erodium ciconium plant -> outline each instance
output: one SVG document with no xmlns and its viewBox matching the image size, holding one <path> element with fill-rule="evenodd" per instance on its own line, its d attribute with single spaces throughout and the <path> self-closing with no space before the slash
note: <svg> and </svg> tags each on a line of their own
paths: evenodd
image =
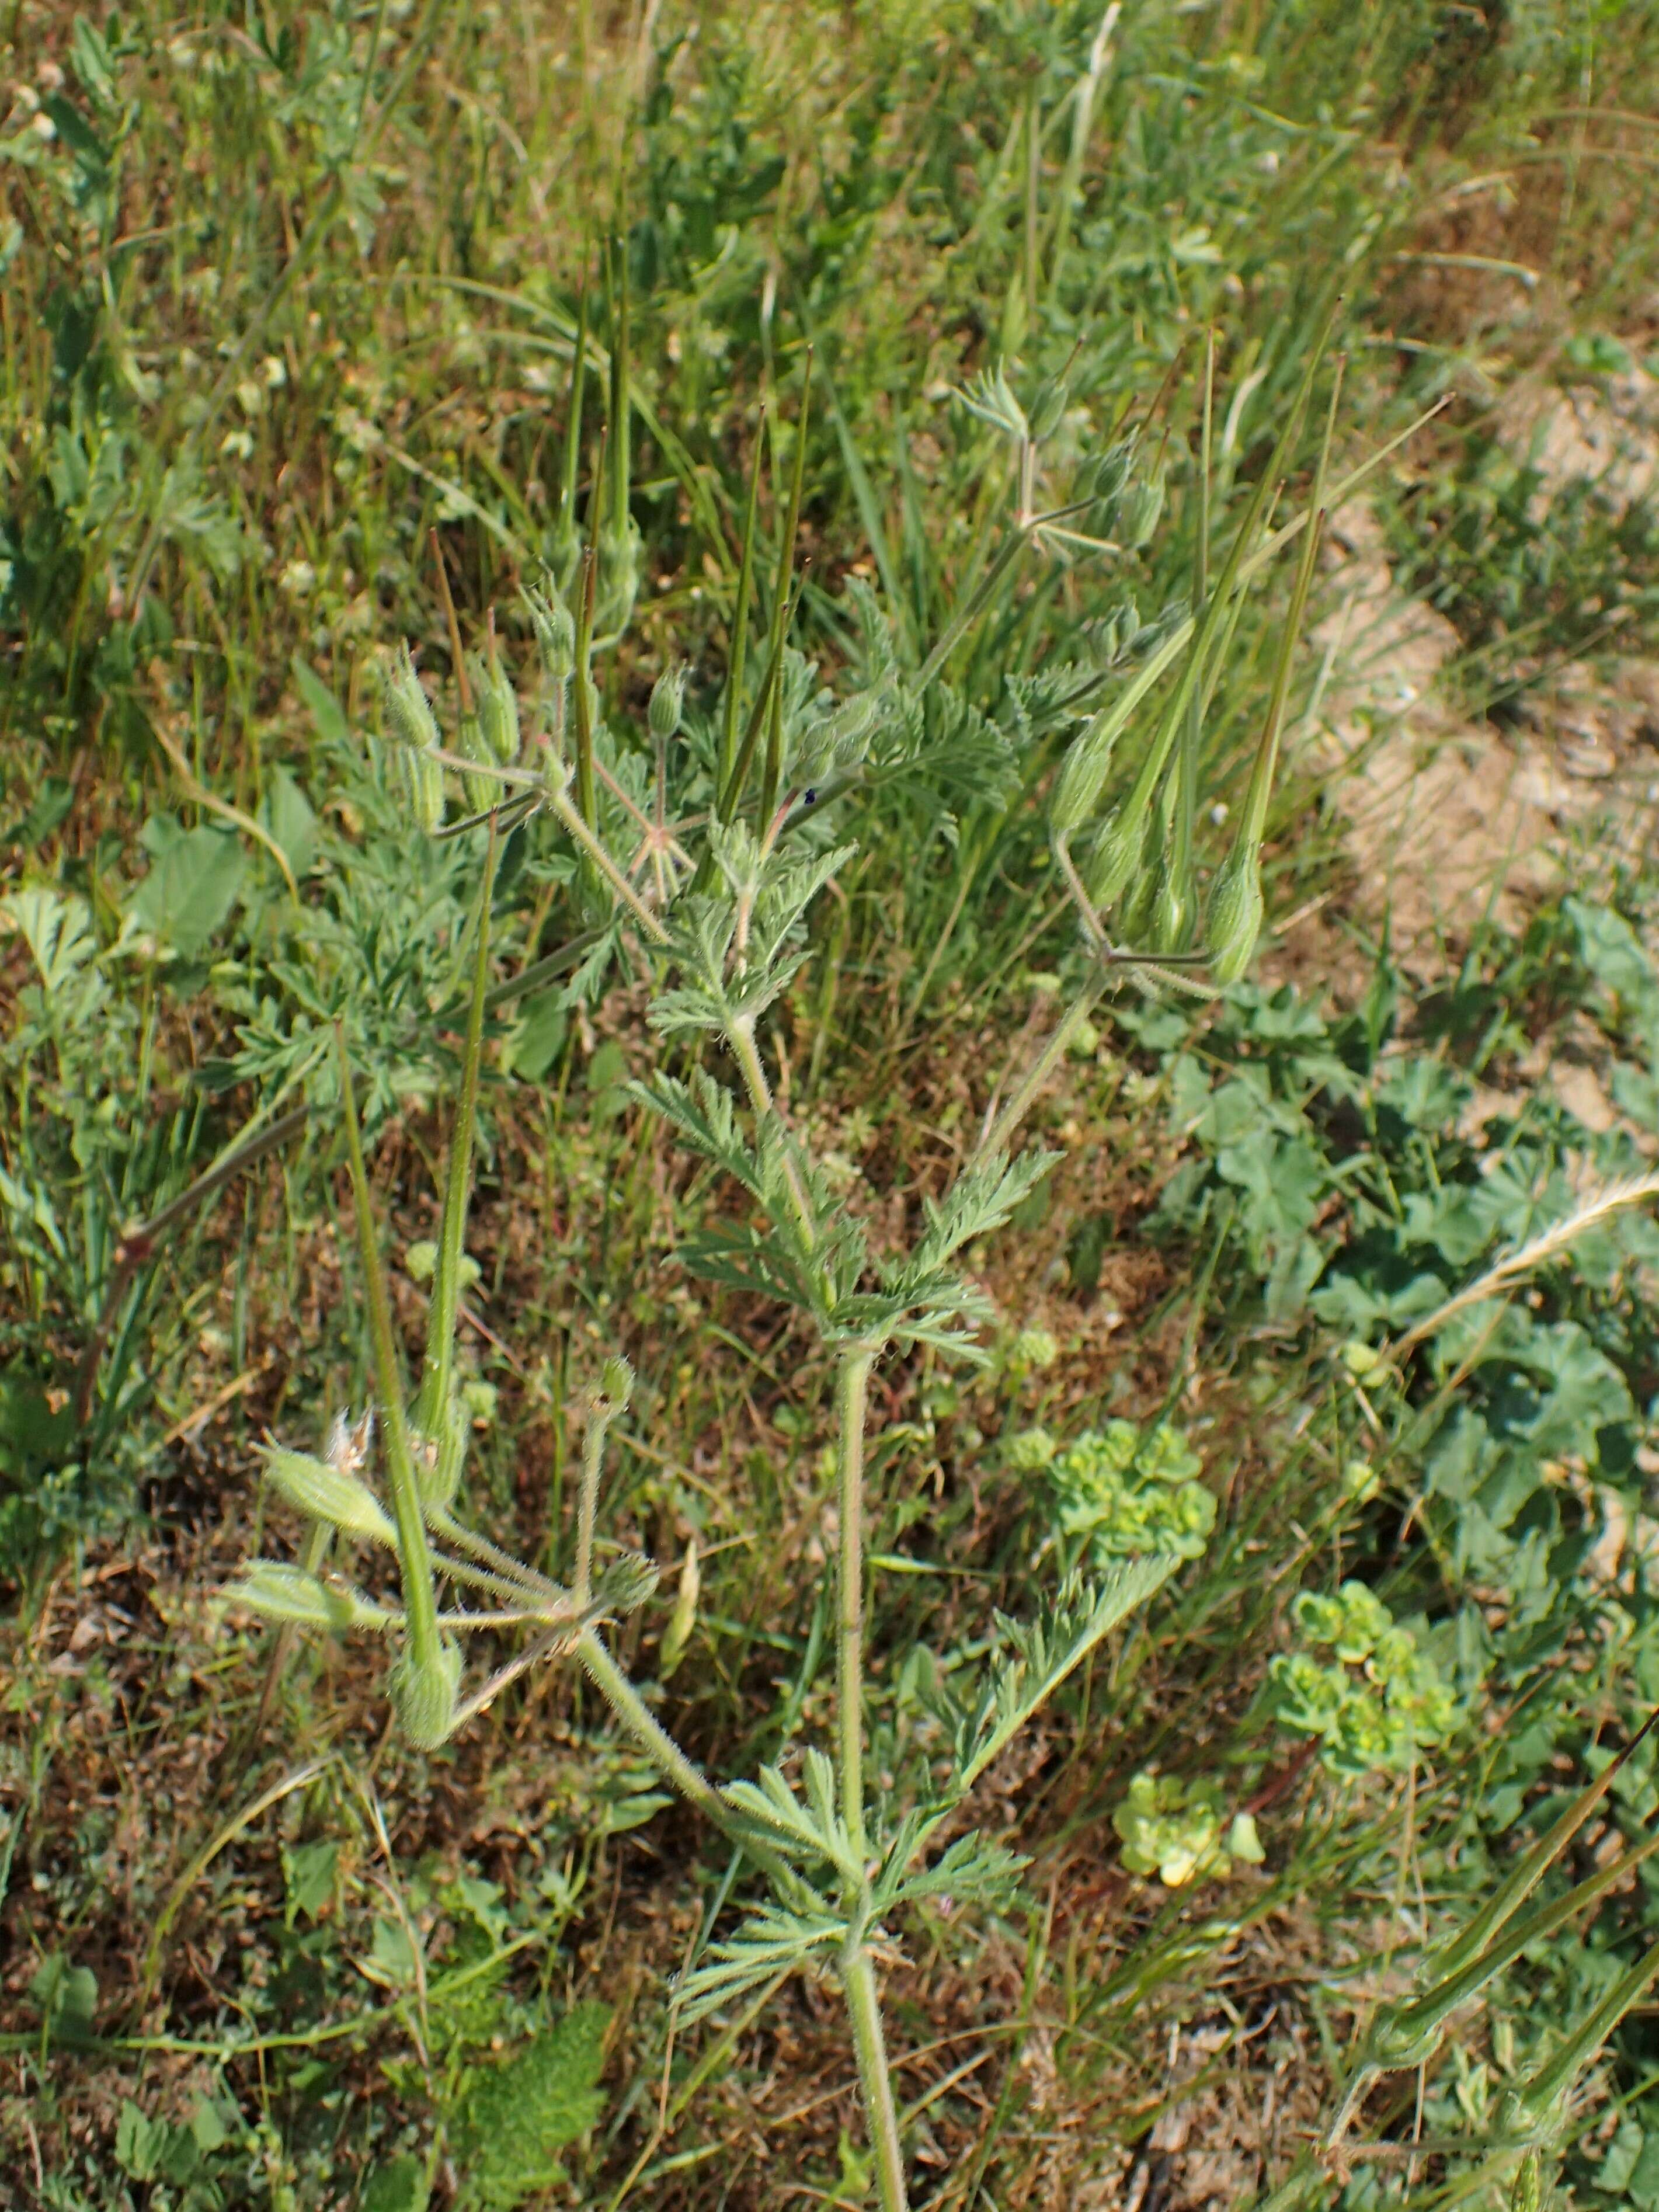
<svg viewBox="0 0 1659 2212">
<path fill-rule="evenodd" d="M 575 539 L 527 605 L 546 678 L 537 714 L 525 714 L 495 653 L 457 665 L 461 727 L 447 745 L 408 653 L 397 657 L 386 689 L 384 754 L 427 833 L 476 837 L 483 851 L 470 1009 L 419 1381 L 406 1390 L 348 1066 L 340 1086 L 370 1326 L 381 1485 L 369 1480 L 369 1422 L 338 1426 L 323 1456 L 272 1446 L 268 1475 L 313 1526 L 302 1563 L 252 1562 L 234 1595 L 278 1622 L 381 1638 L 396 1718 L 416 1746 L 440 1746 L 520 1673 L 560 1662 L 581 1668 L 663 1778 L 747 1857 L 757 1884 L 736 1926 L 677 1987 L 678 2016 L 687 2023 L 806 1970 L 832 1975 L 843 1993 L 883 2212 L 907 2204 L 907 2178 L 877 1980 L 913 1901 L 946 1893 L 959 1905 L 1007 1899 L 1024 1863 L 956 1820 L 977 1782 L 1055 1687 L 1181 1564 L 1173 1549 L 1072 1577 L 1024 1625 L 998 1617 L 998 1652 L 970 1690 L 935 1689 L 949 1760 L 883 1790 L 866 1771 L 866 1449 L 872 1375 L 919 1346 L 972 1362 L 988 1306 L 962 1262 L 1035 1189 L 1053 1156 L 1015 1148 L 1024 1116 L 1091 1006 L 1121 985 L 1207 994 L 1245 969 L 1262 922 L 1259 854 L 1322 512 L 1349 495 L 1376 460 L 1327 489 L 1334 388 L 1310 503 L 1288 521 L 1276 513 L 1311 392 L 1311 369 L 1218 560 L 1211 560 L 1213 359 L 1205 366 L 1192 594 L 1148 623 L 1126 602 L 1102 622 L 1097 665 L 1051 672 L 1021 696 L 1024 732 L 1070 741 L 1049 800 L 1054 852 L 1079 918 L 1080 975 L 1065 1012 L 1026 1066 L 1010 1072 L 951 1188 L 920 1206 L 908 1249 L 878 1253 L 774 1096 L 763 1024 L 805 963 L 809 910 L 852 854 L 862 793 L 973 763 L 988 726 L 947 682 L 951 656 L 1030 556 L 1104 561 L 1156 526 L 1164 492 L 1133 437 L 1082 469 L 1068 502 L 1039 508 L 1042 441 L 1066 410 L 1064 392 L 1041 391 L 1028 413 L 1000 372 L 963 397 L 1010 441 L 1017 499 L 1005 543 L 924 660 L 907 671 L 873 598 L 854 592 L 861 645 L 850 693 L 836 699 L 787 642 L 803 435 L 798 436 L 765 635 L 748 653 L 759 470 L 750 489 L 726 685 L 715 712 L 687 722 L 683 669 L 657 683 L 642 731 L 606 720 L 593 674 L 598 627 L 620 631 L 632 605 L 624 459 L 601 469 L 586 549 Z M 677 1746 L 614 1653 L 611 1627 L 650 1598 L 656 1567 L 627 1553 L 595 1565 L 608 1430 L 630 1398 L 629 1363 L 605 1358 L 586 1394 L 573 1571 L 558 1583 L 469 1527 L 462 1505 L 467 1432 L 455 1352 L 489 980 L 491 905 L 499 839 L 532 816 L 550 817 L 568 844 L 588 925 L 562 963 L 590 994 L 618 963 L 652 978 L 651 1030 L 690 1073 L 658 1069 L 633 1095 L 745 1198 L 747 1218 L 693 1236 L 680 1256 L 708 1280 L 790 1306 L 822 1347 L 834 1379 L 837 1580 L 833 1741 L 788 1746 L 753 1778 L 716 1784 Z M 1251 586 L 1287 547 L 1297 556 L 1291 600 L 1247 798 L 1203 897 L 1196 849 L 1206 712 Z M 1377 2016 L 1321 2155 L 1310 2150 L 1279 2194 L 1287 2203 L 1318 2186 L 1376 2073 L 1421 2062 L 1450 2013 L 1541 1926 L 1516 1909 L 1564 1842 L 1541 1844 L 1454 1951 L 1431 1961 L 1420 1993 Z M 331 1538 L 395 1553 L 402 1601 L 383 1605 L 323 1565 Z M 1580 2039 L 1559 2062 L 1562 2078 L 1517 2095 L 1511 2155 L 1543 2140 L 1588 2050 Z M 519 1638 L 500 1670 L 469 1683 L 468 1638 Z"/>
</svg>

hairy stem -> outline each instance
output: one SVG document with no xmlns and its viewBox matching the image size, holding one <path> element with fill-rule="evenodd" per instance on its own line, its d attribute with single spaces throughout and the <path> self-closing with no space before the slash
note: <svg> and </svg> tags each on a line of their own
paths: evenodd
<svg viewBox="0 0 1659 2212">
<path fill-rule="evenodd" d="M 724 1800 L 697 1766 L 684 1753 L 651 1713 L 633 1682 L 611 1656 L 594 1627 L 585 1631 L 574 1648 L 576 1659 L 633 1740 L 673 1788 L 768 1874 L 785 1899 L 801 1896 L 805 1885 L 781 1856 L 737 1830 Z"/>
<path fill-rule="evenodd" d="M 668 935 L 660 921 L 646 907 L 564 790 L 555 790 L 549 793 L 549 802 L 573 838 L 610 884 L 611 889 L 656 944 L 663 944 Z"/>
<path fill-rule="evenodd" d="M 777 1117 L 781 1123 L 760 1055 L 751 1020 L 743 1017 L 733 1022 L 726 1035 L 741 1069 L 755 1113 L 762 1118 Z M 809 1246 L 817 1244 L 817 1224 L 805 1185 L 787 1144 L 783 1155 L 783 1170 L 793 1211 Z"/>
<path fill-rule="evenodd" d="M 473 977 L 465 1043 L 461 1092 L 452 1135 L 442 1206 L 440 1251 L 434 1277 L 422 1383 L 414 1410 L 416 1426 L 436 1437 L 449 1416 L 466 1224 L 470 1198 L 490 935 L 490 911 L 499 854 L 497 833 L 492 821 L 479 899 Z"/>
<path fill-rule="evenodd" d="M 520 1592 L 541 1603 L 564 1597 L 557 1585 L 530 1570 L 520 1562 L 455 1519 L 447 1509 L 428 1505 L 426 1510 L 427 1522 L 434 1535 L 462 1550 L 489 1570 L 494 1580 L 515 1586 Z"/>
<path fill-rule="evenodd" d="M 577 1607 L 586 1607 L 592 1595 L 592 1563 L 597 1502 L 608 1422 L 595 1413 L 590 1414 L 583 1440 L 582 1474 L 579 1504 L 577 1548 L 574 1594 Z"/>
<path fill-rule="evenodd" d="M 850 1945 L 842 1958 L 841 1972 L 857 2059 L 862 2102 L 875 2159 L 878 2202 L 884 2212 L 907 2212 L 908 2197 L 901 2138 L 886 2055 L 878 1990 L 872 1964 L 861 1943 Z"/>
<path fill-rule="evenodd" d="M 353 1094 L 351 1071 L 343 1036 L 337 1030 L 343 1105 L 388 1470 L 395 1517 L 404 1603 L 408 1616 L 410 1656 L 417 1669 L 436 1665 L 440 1649 L 434 1578 L 418 1485 L 407 1426 L 390 1309 Z"/>
<path fill-rule="evenodd" d="M 726 1808 L 702 1771 L 684 1753 L 651 1713 L 631 1680 L 608 1652 L 596 1629 L 585 1630 L 575 1649 L 578 1661 L 630 1735 L 684 1797 L 724 1832 L 730 1828 Z"/>
<path fill-rule="evenodd" d="M 1078 1028 L 1104 993 L 1112 977 L 1109 967 L 1097 966 L 1053 1030 L 1048 1035 L 975 1148 L 975 1160 L 1006 1148 L 1045 1081 L 1059 1062 Z"/>
<path fill-rule="evenodd" d="M 875 1354 L 870 1347 L 859 1346 L 843 1356 L 838 1373 L 839 1620 L 837 1654 L 837 1717 L 842 1811 L 856 1856 L 862 1862 L 866 1851 L 863 1804 L 862 1680 L 863 1601 L 862 1542 L 864 1435 L 869 1378 Z"/>
</svg>

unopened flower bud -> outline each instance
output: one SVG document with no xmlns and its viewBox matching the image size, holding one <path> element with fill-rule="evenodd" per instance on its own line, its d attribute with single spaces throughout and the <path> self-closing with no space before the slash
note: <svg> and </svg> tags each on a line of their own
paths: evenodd
<svg viewBox="0 0 1659 2212">
<path fill-rule="evenodd" d="M 1079 479 L 1079 490 L 1082 495 L 1091 496 L 1103 507 L 1110 507 L 1120 498 L 1127 483 L 1133 457 L 1133 441 L 1125 440 L 1113 446 L 1085 468 Z"/>
<path fill-rule="evenodd" d="M 680 728 L 688 670 L 683 662 L 664 672 L 653 686 L 649 702 L 648 720 L 652 737 L 663 743 L 673 738 Z"/>
<path fill-rule="evenodd" d="M 459 1645 L 448 1638 L 441 1638 L 435 1651 L 421 1663 L 406 1647 L 392 1667 L 388 1689 L 398 1722 L 410 1741 L 421 1749 L 432 1750 L 444 1743 L 453 1729 L 463 1659 Z"/>
<path fill-rule="evenodd" d="M 1056 836 L 1066 836 L 1081 825 L 1092 813 L 1109 767 L 1116 735 L 1109 715 L 1103 714 L 1095 717 L 1075 739 L 1066 757 L 1050 808 L 1050 821 Z"/>
<path fill-rule="evenodd" d="M 599 535 L 599 590 L 595 612 L 595 631 L 600 635 L 613 636 L 627 628 L 635 604 L 643 563 L 643 541 L 637 525 L 629 515 L 621 529 L 603 523 Z"/>
<path fill-rule="evenodd" d="M 485 768 L 493 763 L 494 757 L 483 733 L 480 718 L 476 713 L 462 716 L 459 730 L 459 750 L 468 758 Z M 500 800 L 502 788 L 495 778 L 487 774 L 463 775 L 463 783 L 468 807 L 474 813 L 483 813 Z"/>
<path fill-rule="evenodd" d="M 1097 839 L 1085 876 L 1085 885 L 1092 900 L 1104 908 L 1115 905 L 1134 872 L 1140 855 L 1142 829 L 1139 818 L 1131 818 L 1128 810 L 1121 807 L 1109 817 Z"/>
<path fill-rule="evenodd" d="M 547 592 L 527 591 L 526 601 L 546 672 L 556 685 L 568 683 L 574 667 L 575 629 L 574 618 L 550 578 Z"/>
<path fill-rule="evenodd" d="M 396 1540 L 392 1523 L 366 1482 L 338 1466 L 274 1445 L 260 1448 L 266 1474 L 281 1493 L 303 1513 L 352 1535 L 392 1548 Z"/>
<path fill-rule="evenodd" d="M 1176 866 L 1167 863 L 1160 872 L 1151 915 L 1151 944 L 1155 951 L 1170 955 L 1185 950 L 1190 936 L 1194 911 L 1189 882 L 1183 884 Z"/>
<path fill-rule="evenodd" d="M 622 1355 L 614 1355 L 605 1362 L 600 1373 L 599 1389 L 612 1412 L 619 1413 L 626 1410 L 630 1401 L 634 1381 L 634 1372 L 629 1361 Z"/>
</svg>

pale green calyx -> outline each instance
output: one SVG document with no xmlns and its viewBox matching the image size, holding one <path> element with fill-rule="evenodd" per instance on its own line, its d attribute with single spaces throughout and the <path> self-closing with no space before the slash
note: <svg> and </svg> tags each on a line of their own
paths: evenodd
<svg viewBox="0 0 1659 2212">
<path fill-rule="evenodd" d="M 1253 957 L 1265 915 L 1256 851 L 1248 847 L 1231 854 L 1218 872 L 1212 888 L 1208 921 L 1208 936 L 1212 970 L 1216 981 L 1224 986 L 1240 980 Z"/>
<path fill-rule="evenodd" d="M 324 1579 L 297 1565 L 257 1559 L 247 1565 L 239 1580 L 227 1587 L 226 1597 L 271 1621 L 323 1629 L 337 1634 L 354 1630 L 385 1630 L 398 1617 L 337 1578 Z"/>
<path fill-rule="evenodd" d="M 695 1538 L 687 1546 L 679 1576 L 675 1604 L 662 1640 L 658 1669 L 659 1679 L 666 1682 L 683 1656 L 695 1627 L 700 1589 L 700 1565 Z"/>
<path fill-rule="evenodd" d="M 400 752 L 405 789 L 416 822 L 425 835 L 434 836 L 443 821 L 445 798 L 441 766 L 429 754 L 409 748 Z"/>
<path fill-rule="evenodd" d="M 421 1660 L 407 1647 L 394 1662 L 389 1683 L 389 1692 L 398 1723 L 412 1743 L 421 1749 L 434 1749 L 444 1742 L 453 1729 L 463 1659 L 459 1645 L 448 1637 L 441 1637 L 434 1650 Z"/>
<path fill-rule="evenodd" d="M 480 732 L 489 753 L 496 762 L 507 766 L 515 761 L 520 750 L 520 729 L 516 695 L 493 653 L 489 659 L 477 663 L 473 671 Z"/>
<path fill-rule="evenodd" d="M 392 1522 L 368 1485 L 343 1467 L 272 1444 L 259 1448 L 267 1476 L 288 1501 L 314 1520 L 330 1524 L 342 1532 L 391 1548 L 396 1546 L 396 1534 Z"/>
<path fill-rule="evenodd" d="M 573 616 L 549 578 L 549 590 L 526 592 L 525 599 L 546 672 L 556 686 L 568 684 L 575 665 L 575 626 Z"/>
<path fill-rule="evenodd" d="M 600 1395 L 606 1403 L 604 1409 L 608 1415 L 626 1411 L 630 1401 L 634 1382 L 634 1371 L 629 1362 L 622 1355 L 614 1355 L 605 1361 L 601 1370 L 599 1387 Z"/>
<path fill-rule="evenodd" d="M 665 672 L 657 681 L 651 694 L 648 710 L 648 721 L 652 737 L 663 743 L 678 734 L 681 722 L 688 671 L 684 662 Z"/>
<path fill-rule="evenodd" d="M 383 693 L 386 735 L 395 743 L 422 751 L 438 745 L 441 735 L 430 705 L 406 645 L 398 647 L 384 675 Z"/>
</svg>

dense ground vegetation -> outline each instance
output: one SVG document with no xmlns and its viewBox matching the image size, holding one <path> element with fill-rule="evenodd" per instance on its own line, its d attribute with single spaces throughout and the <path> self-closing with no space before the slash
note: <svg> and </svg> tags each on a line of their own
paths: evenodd
<svg viewBox="0 0 1659 2212">
<path fill-rule="evenodd" d="M 1079 711 L 1121 695 L 1192 604 L 1295 423 L 1286 510 L 1308 499 L 1338 355 L 1334 471 L 1401 442 L 1330 521 L 1267 823 L 1267 933 L 1253 973 L 1216 1001 L 1129 984 L 1079 1022 L 1031 1112 L 1060 1160 L 966 1264 L 988 1313 L 978 1368 L 918 1342 L 876 1371 L 870 1450 L 869 1766 L 881 1789 L 933 1756 L 1001 1612 L 1149 1550 L 1180 1558 L 976 1786 L 971 1825 L 1029 1856 L 990 1911 L 919 1899 L 882 1960 L 911 2189 L 918 2203 L 988 2207 L 1249 2203 L 1285 2179 L 1343 2076 L 1343 2052 L 1659 1704 L 1659 1036 L 1650 750 L 1659 734 L 1659 23 L 1620 0 L 117 10 L 16 1 L 0 129 L 0 2203 L 70 2208 L 713 2207 L 877 2201 L 834 1994 L 810 1974 L 695 2015 L 673 1989 L 728 1937 L 748 1880 L 573 1674 L 526 1674 L 435 1751 L 389 1725 L 373 1650 L 265 1626 L 224 1594 L 247 1558 L 309 1541 L 255 1448 L 319 1450 L 374 1393 L 336 1037 L 354 1068 L 397 1318 L 421 1341 L 461 1066 L 481 836 L 420 838 L 387 763 L 382 683 L 407 639 L 447 730 L 506 672 L 528 728 L 550 706 L 526 592 L 597 554 L 599 712 L 637 729 L 669 672 L 684 760 L 728 764 L 750 714 L 765 792 L 787 737 L 824 836 L 854 840 L 761 1042 L 781 1109 L 878 1250 L 912 1237 L 1085 962 L 1048 810 Z M 714 1772 L 829 1738 L 835 1599 L 831 1363 L 799 1316 L 698 1277 L 709 1225 L 742 1194 L 691 1165 L 636 1085 L 659 980 L 599 921 L 591 864 L 542 817 L 502 840 L 491 918 L 461 1379 L 471 1511 L 548 1575 L 572 1572 L 585 1407 L 624 1354 L 633 1398 L 611 1425 L 606 1544 L 650 1553 L 660 1594 L 617 1634 L 655 1711 Z M 1510 1961 L 1419 2067 L 1385 2076 L 1310 2201 L 1500 2202 L 1506 2096 L 1645 1954 L 1656 1933 L 1650 1860 Z M 1517 890 L 1441 900 L 1389 872 L 1344 797 L 1424 738 L 1399 610 L 1437 626 L 1431 737 L 1468 762 L 1579 757 L 1597 776 Z M 1650 2012 L 1593 2039 L 1542 2179 L 1586 2204 L 1659 2205 L 1659 2050 Z M 1206 879 L 1245 802 L 1293 565 L 1263 574 L 1194 722 Z M 614 848 L 660 891 L 696 829 L 646 740 L 611 760 Z M 1647 1738 L 1544 1881 L 1546 1900 L 1612 1868 L 1659 1813 Z M 855 763 L 860 701 L 888 686 L 897 712 Z M 1120 802 L 1140 762 L 1139 724 L 1112 757 Z"/>
</svg>

